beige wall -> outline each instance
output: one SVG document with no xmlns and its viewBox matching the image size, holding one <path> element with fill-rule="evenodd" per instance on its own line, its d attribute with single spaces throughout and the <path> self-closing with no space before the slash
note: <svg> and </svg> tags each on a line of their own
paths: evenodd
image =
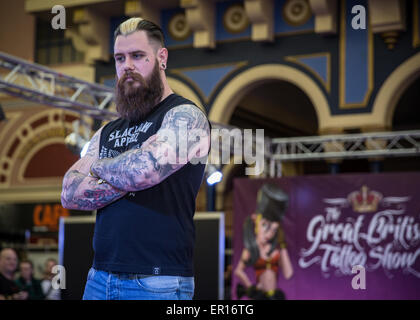
<svg viewBox="0 0 420 320">
<path fill-rule="evenodd" d="M 24 0 L 15 0 L 11 1 L 0 1 L 0 51 L 22 58 L 26 60 L 34 61 L 35 31 L 35 17 L 24 12 Z"/>
</svg>

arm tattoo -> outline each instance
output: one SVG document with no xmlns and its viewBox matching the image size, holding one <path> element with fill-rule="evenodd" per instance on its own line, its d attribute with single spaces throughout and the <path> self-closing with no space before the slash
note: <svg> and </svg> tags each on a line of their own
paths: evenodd
<svg viewBox="0 0 420 320">
<path fill-rule="evenodd" d="M 83 210 L 93 210 L 101 208 L 125 195 L 127 193 L 116 189 L 108 184 L 98 184 L 98 179 L 96 178 L 87 176 L 75 170 L 67 172 L 65 178 L 68 182 L 64 185 L 61 198 L 63 206 L 70 209 Z"/>
<path fill-rule="evenodd" d="M 92 166 L 93 173 L 106 181 L 117 189 L 128 191 L 139 191 L 153 186 L 161 182 L 167 177 L 178 170 L 190 160 L 200 151 L 201 157 L 208 152 L 210 135 L 208 120 L 202 111 L 196 107 L 191 105 L 182 105 L 169 110 L 165 116 L 160 129 L 157 133 L 149 138 L 139 149 L 129 150 L 112 159 L 105 159 L 97 160 Z"/>
<path fill-rule="evenodd" d="M 175 130 L 177 138 L 176 148 L 177 155 L 181 157 L 192 150 L 198 145 L 202 143 L 202 139 L 210 136 L 208 121 L 202 111 L 197 108 L 190 105 L 182 105 L 169 111 L 165 117 L 162 124 L 162 128 L 173 130 Z M 195 134 L 200 133 L 202 134 Z"/>
<path fill-rule="evenodd" d="M 99 139 L 101 130 L 99 130 L 93 137 L 90 142 L 89 147 L 85 156 L 77 161 L 68 171 L 65 175 L 63 181 L 63 185 L 61 197 L 62 204 L 66 209 L 89 210 L 93 210 L 101 208 L 125 195 L 126 192 L 119 190 L 108 184 L 98 184 L 98 178 L 88 175 L 90 167 L 99 156 Z"/>
</svg>

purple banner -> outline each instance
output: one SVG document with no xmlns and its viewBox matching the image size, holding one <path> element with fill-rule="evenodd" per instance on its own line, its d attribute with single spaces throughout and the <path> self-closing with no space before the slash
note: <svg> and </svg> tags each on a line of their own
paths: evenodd
<svg viewBox="0 0 420 320">
<path fill-rule="evenodd" d="M 232 299 L 281 299 L 284 295 L 286 299 L 420 299 L 420 173 L 409 173 L 325 175 L 268 179 L 235 179 L 234 184 L 234 236 L 232 294 Z M 275 191 L 262 192 L 264 185 L 280 189 Z M 279 213 L 286 202 L 284 213 L 274 215 L 275 209 Z M 282 190 L 287 197 L 287 201 L 282 200 Z"/>
</svg>

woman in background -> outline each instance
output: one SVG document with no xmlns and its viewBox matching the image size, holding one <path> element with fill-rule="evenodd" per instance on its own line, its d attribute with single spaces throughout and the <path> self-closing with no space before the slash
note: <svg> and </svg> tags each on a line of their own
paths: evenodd
<svg viewBox="0 0 420 320">
<path fill-rule="evenodd" d="M 281 271 L 285 279 L 289 279 L 293 274 L 293 270 L 288 253 L 281 223 L 288 204 L 288 196 L 278 186 L 271 184 L 266 184 L 258 191 L 256 212 L 247 217 L 244 223 L 244 248 L 242 252 L 240 261 L 235 269 L 235 274 L 241 281 L 243 285 L 239 284 L 237 288 L 238 299 L 245 295 L 252 299 L 259 300 L 269 299 L 278 300 L 285 299 L 284 293 L 277 287 L 278 274 Z M 252 266 L 256 275 L 256 286 L 252 283 L 245 271 L 247 266 Z"/>
</svg>

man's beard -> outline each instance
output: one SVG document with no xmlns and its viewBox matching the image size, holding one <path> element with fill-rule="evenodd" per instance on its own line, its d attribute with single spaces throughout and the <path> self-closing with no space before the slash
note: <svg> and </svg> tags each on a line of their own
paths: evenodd
<svg viewBox="0 0 420 320">
<path fill-rule="evenodd" d="M 156 60 L 152 73 L 146 81 L 139 73 L 132 72 L 128 72 L 122 75 L 120 79 L 117 80 L 116 93 L 116 107 L 121 117 L 130 121 L 134 122 L 143 121 L 146 117 L 159 102 L 161 99 L 163 91 L 162 83 L 159 68 Z M 131 77 L 133 81 L 126 81 L 127 77 Z"/>
</svg>

